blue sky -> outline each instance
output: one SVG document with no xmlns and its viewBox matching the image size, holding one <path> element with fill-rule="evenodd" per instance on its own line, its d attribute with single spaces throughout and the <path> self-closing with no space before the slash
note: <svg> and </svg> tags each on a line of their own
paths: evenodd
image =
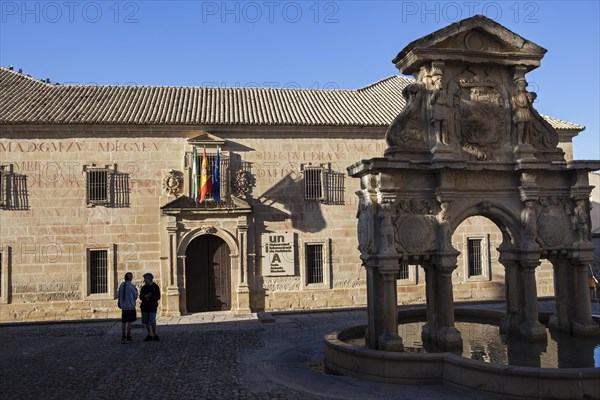
<svg viewBox="0 0 600 400">
<path fill-rule="evenodd" d="M 476 14 L 483 14 L 548 50 L 541 67 L 527 75 L 531 90 L 539 94 L 535 106 L 540 113 L 586 125 L 586 130 L 573 140 L 576 159 L 600 159 L 600 27 L 600 1 L 242 1 L 234 2 L 212 1 L 0 1 L 0 65 L 11 66 L 35 77 L 61 83 L 198 86 L 252 86 L 355 89 L 397 73 L 391 60 L 409 42 L 449 24 Z"/>
</svg>

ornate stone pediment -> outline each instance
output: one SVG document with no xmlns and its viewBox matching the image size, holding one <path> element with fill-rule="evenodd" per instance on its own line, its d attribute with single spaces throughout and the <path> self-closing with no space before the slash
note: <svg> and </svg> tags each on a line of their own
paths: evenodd
<svg viewBox="0 0 600 400">
<path fill-rule="evenodd" d="M 412 42 L 401 51 L 393 60 L 399 70 L 405 74 L 414 74 L 425 63 L 438 60 L 443 60 L 447 62 L 456 61 L 471 63 L 493 62 L 504 65 L 525 65 L 529 71 L 539 66 L 541 59 L 547 50 L 507 29 L 487 17 L 478 15 L 453 24 Z"/>
<path fill-rule="evenodd" d="M 413 74 L 416 82 L 409 85 L 402 91 L 407 105 L 387 129 L 386 140 L 389 146 L 385 157 L 422 162 L 433 160 L 499 163 L 513 163 L 517 161 L 564 161 L 563 152 L 558 147 L 558 134 L 538 113 L 533 106 L 537 94 L 527 91 L 526 73 L 538 66 L 546 50 L 483 16 L 476 16 L 452 25 L 409 44 L 393 61 L 402 72 Z"/>
<path fill-rule="evenodd" d="M 203 146 L 224 146 L 225 140 L 219 137 L 205 131 L 201 131 L 199 134 L 187 140 L 190 145 Z"/>
</svg>

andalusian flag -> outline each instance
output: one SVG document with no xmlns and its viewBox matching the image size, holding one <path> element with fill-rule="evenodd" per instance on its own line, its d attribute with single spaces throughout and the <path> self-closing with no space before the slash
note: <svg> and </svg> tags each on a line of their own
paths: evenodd
<svg viewBox="0 0 600 400">
<path fill-rule="evenodd" d="M 193 199 L 197 204 L 198 200 L 198 182 L 197 157 L 197 153 L 196 146 L 194 146 L 193 149 L 193 155 L 192 176 L 192 197 Z"/>
<path fill-rule="evenodd" d="M 217 146 L 217 151 L 213 173 L 213 178 L 212 182 L 213 186 L 212 193 L 213 200 L 217 202 L 220 201 L 220 152 L 218 147 Z"/>
<path fill-rule="evenodd" d="M 208 172 L 208 161 L 206 153 L 206 149 L 204 147 L 204 151 L 203 155 L 201 168 L 200 187 L 200 197 L 199 202 L 202 203 L 207 193 L 212 193 L 212 178 Z"/>
</svg>

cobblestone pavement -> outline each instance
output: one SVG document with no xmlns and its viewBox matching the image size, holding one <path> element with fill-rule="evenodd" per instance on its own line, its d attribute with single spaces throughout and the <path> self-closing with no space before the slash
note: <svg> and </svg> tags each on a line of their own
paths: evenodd
<svg viewBox="0 0 600 400">
<path fill-rule="evenodd" d="M 275 323 L 261 323 L 256 317 L 236 318 L 227 313 L 214 313 L 176 318 L 159 318 L 160 342 L 143 342 L 146 330 L 139 324 L 134 326 L 133 334 L 135 341 L 130 344 L 120 344 L 120 321 L 0 326 L 0 391 L 3 399 L 108 399 L 146 396 L 158 399 L 435 399 L 486 399 L 442 386 L 417 386 L 382 384 L 341 376 L 328 375 L 323 372 L 323 337 L 325 333 L 366 322 L 366 312 L 358 310 L 274 315 Z"/>
</svg>

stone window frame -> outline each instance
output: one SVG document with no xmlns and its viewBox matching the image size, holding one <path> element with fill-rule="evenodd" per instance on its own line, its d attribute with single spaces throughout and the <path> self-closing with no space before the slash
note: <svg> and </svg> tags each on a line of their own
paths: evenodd
<svg viewBox="0 0 600 400">
<path fill-rule="evenodd" d="M 299 262 L 302 267 L 301 272 L 302 288 L 308 290 L 314 290 L 331 289 L 332 276 L 331 253 L 331 239 L 315 238 L 317 239 L 304 240 L 300 240 L 300 247 L 302 250 L 299 255 Z M 307 245 L 322 245 L 323 276 L 323 283 L 308 283 L 308 265 L 306 257 L 306 253 Z"/>
<path fill-rule="evenodd" d="M 82 288 L 83 288 L 83 298 L 86 300 L 106 300 L 115 299 L 116 293 L 115 289 L 117 280 L 115 272 L 115 267 L 116 263 L 115 258 L 116 251 L 115 247 L 107 246 L 93 245 L 85 248 L 84 257 L 84 264 Z M 91 293 L 91 277 L 90 252 L 103 250 L 107 252 L 107 292 L 103 293 Z"/>
<path fill-rule="evenodd" d="M 85 175 L 85 186 L 86 190 L 85 201 L 88 207 L 102 206 L 110 208 L 130 208 L 130 200 L 131 184 L 129 174 L 119 171 L 116 163 L 111 166 L 106 165 L 102 167 L 95 164 L 84 165 L 83 172 Z M 106 173 L 106 180 L 104 183 L 104 188 L 107 194 L 101 198 L 94 198 L 91 187 L 94 180 L 98 173 Z"/>
<path fill-rule="evenodd" d="M 420 266 L 417 264 L 406 264 L 408 268 L 408 278 L 404 279 L 398 279 L 400 278 L 396 278 L 397 286 L 408 286 L 417 285 L 418 283 L 418 270 Z M 402 264 L 399 266 L 402 267 Z M 399 272 L 398 275 L 396 276 L 399 276 Z"/>
<path fill-rule="evenodd" d="M 10 303 L 11 274 L 12 260 L 12 246 L 3 246 L 0 250 L 0 304 L 6 304 Z"/>
<path fill-rule="evenodd" d="M 464 234 L 462 246 L 464 280 L 466 281 L 475 282 L 490 281 L 491 273 L 490 248 L 490 235 L 488 234 L 474 235 L 470 234 L 465 236 Z M 469 252 L 468 246 L 469 240 L 481 240 L 481 256 L 482 274 L 478 275 L 470 276 L 469 271 Z"/>
</svg>

